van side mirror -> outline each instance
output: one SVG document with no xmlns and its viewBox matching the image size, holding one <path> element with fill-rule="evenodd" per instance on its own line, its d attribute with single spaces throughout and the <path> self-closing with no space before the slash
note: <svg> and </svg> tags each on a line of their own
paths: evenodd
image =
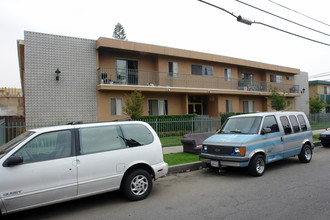
<svg viewBox="0 0 330 220">
<path fill-rule="evenodd" d="M 271 129 L 269 128 L 263 128 L 261 131 L 262 136 L 263 135 L 271 132 Z"/>
<path fill-rule="evenodd" d="M 4 167 L 9 167 L 18 165 L 23 163 L 23 158 L 20 156 L 12 156 L 8 158 L 3 164 Z"/>
</svg>

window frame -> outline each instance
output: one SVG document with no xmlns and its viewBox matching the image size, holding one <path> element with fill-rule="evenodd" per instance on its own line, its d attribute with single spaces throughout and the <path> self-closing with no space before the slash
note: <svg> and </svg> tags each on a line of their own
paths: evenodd
<svg viewBox="0 0 330 220">
<path fill-rule="evenodd" d="M 231 68 L 226 68 L 224 69 L 225 81 L 230 82 L 232 81 L 231 70 Z"/>
<path fill-rule="evenodd" d="M 157 115 L 161 115 L 159 109 L 160 111 L 160 101 L 164 101 L 165 109 L 165 114 L 161 114 L 164 115 L 168 115 L 168 107 L 169 109 L 168 99 L 162 99 L 150 98 L 152 99 L 148 99 L 148 113 L 151 117 L 151 115 L 156 115 L 151 113 L 154 111 L 151 111 L 152 106 L 150 102 L 153 101 L 157 101 Z"/>
<path fill-rule="evenodd" d="M 247 113 L 251 113 L 255 111 L 254 106 L 254 100 L 243 100 L 243 112 Z M 244 104 L 244 103 L 248 103 L 247 104 L 248 111 L 245 111 Z M 252 103 L 252 112 L 250 108 L 250 107 Z"/>
<path fill-rule="evenodd" d="M 201 76 L 213 76 L 214 74 L 214 70 L 213 66 L 203 65 L 195 64 L 191 64 L 191 73 L 192 75 Z M 205 73 L 204 68 L 205 70 L 209 69 L 211 73 L 212 74 L 203 74 Z M 201 69 L 201 73 L 197 73 L 196 71 L 197 69 L 192 67 L 198 67 L 198 71 L 200 69 Z"/>
<path fill-rule="evenodd" d="M 292 130 L 291 124 L 288 117 L 286 116 L 280 116 L 280 120 L 282 125 L 282 127 L 284 131 L 285 135 L 292 134 L 293 128 Z M 282 121 L 285 121 L 281 119 L 285 119 L 286 120 L 285 123 Z M 284 126 L 285 125 L 287 126 Z"/>
<path fill-rule="evenodd" d="M 123 98 L 112 97 L 111 99 L 110 97 L 110 115 L 113 116 L 122 116 L 123 114 Z M 117 113 L 118 107 L 117 109 L 117 105 L 118 103 L 116 102 L 120 100 L 121 102 L 120 101 L 121 105 L 121 114 Z M 115 105 L 113 109 L 113 102 L 111 101 L 115 100 Z M 114 110 L 115 112 L 112 111 Z"/>
<path fill-rule="evenodd" d="M 174 77 L 178 77 L 178 62 L 170 62 L 172 61 L 168 62 L 168 64 L 169 76 Z"/>
</svg>

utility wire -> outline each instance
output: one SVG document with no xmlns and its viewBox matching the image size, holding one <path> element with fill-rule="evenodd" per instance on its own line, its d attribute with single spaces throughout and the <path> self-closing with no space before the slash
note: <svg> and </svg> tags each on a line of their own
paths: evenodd
<svg viewBox="0 0 330 220">
<path fill-rule="evenodd" d="M 330 72 L 326 72 L 324 73 L 316 74 L 310 77 L 311 78 L 316 78 L 330 76 Z"/>
<path fill-rule="evenodd" d="M 303 36 L 287 31 L 284 30 L 267 24 L 260 22 L 253 21 L 249 21 L 245 19 L 240 16 L 233 15 L 235 14 L 225 9 L 210 3 L 206 2 L 202 0 L 197 0 L 203 3 L 207 4 L 214 7 L 226 12 L 227 13 L 237 18 L 237 21 L 243 22 L 243 23 L 251 25 L 253 23 L 254 23 L 266 26 L 273 29 L 286 33 L 291 35 L 305 39 L 316 43 L 322 44 L 328 46 L 330 46 L 330 44 L 329 44 L 319 41 L 309 38 Z"/>
<path fill-rule="evenodd" d="M 273 16 L 281 19 L 294 24 L 302 27 L 319 33 L 322 34 L 329 36 L 330 36 L 330 34 L 325 33 L 309 27 L 298 23 L 282 17 L 267 11 L 254 6 L 247 3 L 243 2 L 239 0 L 234 0 L 240 3 L 255 9 L 263 12 Z"/>
<path fill-rule="evenodd" d="M 286 9 L 294 12 L 301 15 L 306 17 L 310 19 L 325 25 L 328 26 L 330 26 L 330 25 L 326 23 L 319 20 L 313 18 L 304 14 L 294 10 L 278 3 L 271 0 L 267 0 L 270 2 Z"/>
<path fill-rule="evenodd" d="M 197 0 L 199 1 L 206 4 L 219 9 L 235 17 L 236 18 L 238 17 L 236 16 L 235 16 L 233 12 L 229 12 L 229 11 L 225 9 L 210 3 L 202 0 Z"/>
<path fill-rule="evenodd" d="M 298 37 L 314 42 L 328 46 L 330 46 L 330 44 L 325 43 L 320 41 L 314 40 L 310 38 L 305 37 L 301 35 L 300 35 L 287 31 L 284 30 L 270 25 L 260 22 L 253 21 L 255 22 L 252 23 L 260 24 L 266 26 L 270 28 L 272 28 L 279 31 L 292 35 Z"/>
</svg>

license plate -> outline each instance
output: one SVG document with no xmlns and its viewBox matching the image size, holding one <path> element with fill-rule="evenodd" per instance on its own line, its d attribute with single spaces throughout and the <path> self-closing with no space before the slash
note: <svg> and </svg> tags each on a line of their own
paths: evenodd
<svg viewBox="0 0 330 220">
<path fill-rule="evenodd" d="M 219 162 L 220 161 L 212 161 L 211 159 L 211 165 L 212 167 L 216 167 L 219 168 L 220 167 Z"/>
</svg>

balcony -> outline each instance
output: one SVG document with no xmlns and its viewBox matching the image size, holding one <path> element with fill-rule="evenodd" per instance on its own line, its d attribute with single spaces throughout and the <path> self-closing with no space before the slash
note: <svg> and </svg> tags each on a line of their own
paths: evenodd
<svg viewBox="0 0 330 220">
<path fill-rule="evenodd" d="M 178 74 L 174 75 L 168 72 L 146 71 L 142 70 L 126 69 L 117 70 L 113 68 L 102 67 L 98 69 L 99 85 L 135 86 L 143 86 L 163 88 L 170 89 L 168 88 L 187 89 L 195 89 L 209 91 L 218 91 L 234 90 L 244 92 L 248 91 L 251 92 L 270 92 L 271 87 L 276 87 L 285 92 L 295 96 L 299 93 L 299 85 L 277 83 L 273 83 L 262 81 L 253 80 L 231 79 L 231 81 L 227 81 L 224 77 L 210 76 L 203 76 L 187 74 Z"/>
</svg>

